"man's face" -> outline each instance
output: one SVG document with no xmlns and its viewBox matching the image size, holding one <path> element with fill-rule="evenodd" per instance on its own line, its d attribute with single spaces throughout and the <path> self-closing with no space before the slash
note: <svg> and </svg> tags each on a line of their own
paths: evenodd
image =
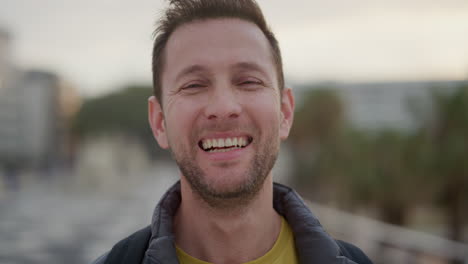
<svg viewBox="0 0 468 264">
<path fill-rule="evenodd" d="M 212 19 L 186 24 L 177 29 L 170 37 L 165 50 L 165 61 L 162 73 L 162 108 L 153 96 L 149 101 L 150 122 L 155 136 L 161 147 L 170 149 L 185 178 L 190 184 L 193 190 L 209 203 L 215 200 L 253 196 L 259 190 L 274 164 L 279 150 L 280 139 L 285 139 L 288 135 L 291 124 L 294 103 L 290 89 L 286 89 L 281 93 L 269 43 L 259 28 L 253 24 L 239 19 Z"/>
</svg>

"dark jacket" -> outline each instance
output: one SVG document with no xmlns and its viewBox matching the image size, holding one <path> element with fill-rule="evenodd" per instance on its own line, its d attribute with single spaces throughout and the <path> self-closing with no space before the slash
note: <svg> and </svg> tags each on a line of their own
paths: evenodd
<svg viewBox="0 0 468 264">
<path fill-rule="evenodd" d="M 293 230 L 299 263 L 316 264 L 372 264 L 369 258 L 358 248 L 348 243 L 334 239 L 326 233 L 316 217 L 309 209 L 299 195 L 292 189 L 283 185 L 275 183 L 273 203 L 275 209 L 279 214 L 283 215 Z M 168 190 L 157 206 L 154 212 L 151 226 L 137 232 L 116 244 L 110 252 L 105 254 L 96 260 L 93 264 L 135 263 L 154 264 L 179 264 L 174 245 L 174 237 L 172 225 L 172 219 L 181 202 L 180 183 L 176 184 Z"/>
</svg>

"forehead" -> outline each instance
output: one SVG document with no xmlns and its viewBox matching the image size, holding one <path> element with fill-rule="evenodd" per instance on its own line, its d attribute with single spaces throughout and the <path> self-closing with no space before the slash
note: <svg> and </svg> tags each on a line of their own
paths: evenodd
<svg viewBox="0 0 468 264">
<path fill-rule="evenodd" d="M 171 77 L 171 73 L 175 73 L 192 64 L 200 64 L 209 67 L 229 67 L 229 65 L 241 62 L 252 62 L 260 65 L 267 70 L 274 70 L 273 58 L 269 43 L 262 31 L 253 23 L 244 20 L 232 18 L 223 18 L 219 19 L 213 19 L 191 22 L 183 25 L 176 29 L 169 39 L 165 49 L 165 62 L 162 78 Z"/>
</svg>

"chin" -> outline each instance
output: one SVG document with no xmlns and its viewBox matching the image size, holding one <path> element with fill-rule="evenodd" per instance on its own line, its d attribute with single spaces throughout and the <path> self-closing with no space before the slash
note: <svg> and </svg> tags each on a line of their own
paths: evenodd
<svg viewBox="0 0 468 264">
<path fill-rule="evenodd" d="M 242 188 L 243 185 L 249 184 L 249 180 L 245 172 L 243 173 L 238 173 L 228 172 L 224 171 L 224 172 L 217 173 L 210 176 L 206 175 L 205 182 L 212 189 L 217 192 L 232 192 Z"/>
</svg>

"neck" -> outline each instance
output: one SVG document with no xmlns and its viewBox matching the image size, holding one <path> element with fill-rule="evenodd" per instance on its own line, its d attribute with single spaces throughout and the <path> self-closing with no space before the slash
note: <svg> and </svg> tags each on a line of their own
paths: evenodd
<svg viewBox="0 0 468 264">
<path fill-rule="evenodd" d="M 273 186 L 271 172 L 264 183 L 262 188 L 252 201 L 241 208 L 228 213 L 224 210 L 214 209 L 210 207 L 192 191 L 188 183 L 181 176 L 181 185 L 182 201 L 175 217 L 175 234 L 176 244 L 191 256 L 211 263 L 244 263 L 263 256 L 271 249 L 279 234 L 281 226 L 281 219 L 273 207 Z"/>
</svg>

